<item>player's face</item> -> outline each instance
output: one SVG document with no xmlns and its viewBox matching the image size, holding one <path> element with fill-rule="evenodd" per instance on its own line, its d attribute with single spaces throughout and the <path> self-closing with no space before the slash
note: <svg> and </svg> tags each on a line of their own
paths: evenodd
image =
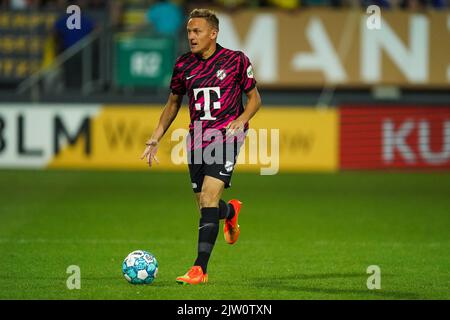
<svg viewBox="0 0 450 320">
<path fill-rule="evenodd" d="M 200 18 L 193 18 L 188 21 L 187 27 L 188 37 L 190 48 L 192 53 L 196 54 L 200 54 L 206 52 L 211 46 L 215 41 L 217 37 L 217 30 L 212 27 L 207 21 L 206 19 Z"/>
</svg>

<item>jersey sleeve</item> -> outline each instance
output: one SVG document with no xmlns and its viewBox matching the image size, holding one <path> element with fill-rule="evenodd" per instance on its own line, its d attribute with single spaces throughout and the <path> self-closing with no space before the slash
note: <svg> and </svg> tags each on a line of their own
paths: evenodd
<svg viewBox="0 0 450 320">
<path fill-rule="evenodd" d="M 171 80 L 170 85 L 170 89 L 173 94 L 182 95 L 186 94 L 186 88 L 185 83 L 184 74 L 182 70 L 182 64 L 178 58 L 174 66 Z"/>
<path fill-rule="evenodd" d="M 238 77 L 240 88 L 246 93 L 252 90 L 256 85 L 256 80 L 254 77 L 253 68 L 248 57 L 243 53 L 241 51 L 240 56 L 240 62 L 239 77 Z"/>
</svg>

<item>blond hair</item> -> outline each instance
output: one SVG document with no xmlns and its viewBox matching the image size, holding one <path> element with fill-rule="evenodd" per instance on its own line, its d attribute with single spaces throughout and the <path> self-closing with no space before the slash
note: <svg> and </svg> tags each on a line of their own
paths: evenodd
<svg viewBox="0 0 450 320">
<path fill-rule="evenodd" d="M 189 19 L 194 18 L 203 18 L 207 20 L 207 21 L 214 29 L 219 30 L 219 21 L 217 17 L 215 12 L 209 9 L 196 9 L 192 10 L 189 16 Z"/>
</svg>

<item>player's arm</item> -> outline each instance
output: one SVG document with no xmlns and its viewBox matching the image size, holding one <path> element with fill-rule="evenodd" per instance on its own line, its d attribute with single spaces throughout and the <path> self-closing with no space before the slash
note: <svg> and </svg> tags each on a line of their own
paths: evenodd
<svg viewBox="0 0 450 320">
<path fill-rule="evenodd" d="M 170 93 L 168 100 L 165 107 L 162 112 L 160 117 L 159 122 L 150 139 L 148 140 L 155 140 L 159 142 L 170 126 L 176 117 L 181 106 L 183 96 L 172 93 Z"/>
<path fill-rule="evenodd" d="M 259 109 L 261 105 L 261 98 L 257 87 L 254 87 L 253 89 L 246 93 L 247 97 L 247 103 L 244 112 L 236 119 L 228 124 L 227 128 L 228 130 L 228 134 L 230 135 L 234 134 L 236 130 L 243 130 L 246 123 L 256 114 Z"/>
<path fill-rule="evenodd" d="M 149 165 L 151 167 L 153 159 L 158 163 L 159 162 L 156 156 L 156 153 L 158 148 L 159 142 L 166 132 L 176 117 L 181 106 L 183 96 L 172 93 L 170 93 L 168 100 L 164 109 L 161 114 L 158 125 L 151 136 L 146 142 L 146 147 L 141 157 L 141 160 L 146 158 Z"/>
</svg>

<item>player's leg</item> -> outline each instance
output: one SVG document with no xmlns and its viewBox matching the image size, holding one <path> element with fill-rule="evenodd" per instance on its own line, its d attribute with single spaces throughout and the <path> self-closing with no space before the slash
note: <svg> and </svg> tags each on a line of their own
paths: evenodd
<svg viewBox="0 0 450 320">
<path fill-rule="evenodd" d="M 229 218 L 225 219 L 224 224 L 224 229 L 223 229 L 225 241 L 229 244 L 234 244 L 238 240 L 240 233 L 240 227 L 238 223 L 238 219 L 242 204 L 242 202 L 236 199 L 233 199 L 228 202 L 228 204 L 232 209 L 233 214 Z"/>
<path fill-rule="evenodd" d="M 242 204 L 239 200 L 235 199 L 230 200 L 228 203 L 221 199 L 219 201 L 219 220 L 224 220 L 224 237 L 227 243 L 234 244 L 237 240 L 239 236 L 240 232 L 240 228 L 238 224 L 238 217 Z M 199 192 L 195 194 L 195 196 L 197 205 L 201 214 L 200 198 L 201 193 Z"/>
<path fill-rule="evenodd" d="M 242 145 L 236 142 L 234 143 L 228 143 L 224 144 L 222 161 L 204 167 L 204 175 L 223 181 L 225 189 L 231 187 L 231 180 L 239 151 Z M 238 224 L 238 218 L 242 203 L 236 199 L 232 199 L 227 203 L 224 201 L 219 199 L 219 219 L 225 219 L 224 224 L 224 237 L 227 243 L 233 244 L 238 240 L 240 233 L 240 228 Z"/>
<path fill-rule="evenodd" d="M 196 199 L 198 199 L 201 215 L 199 223 L 198 248 L 198 254 L 193 267 L 184 275 L 177 278 L 177 282 L 181 284 L 197 284 L 207 282 L 207 265 L 217 237 L 219 228 L 219 208 L 218 206 L 220 198 L 224 189 L 224 183 L 220 180 L 209 176 L 205 176 L 202 182 L 201 192 L 196 194 Z"/>
<path fill-rule="evenodd" d="M 234 206 L 230 203 L 225 202 L 224 200 L 220 199 L 219 202 L 219 218 L 220 220 L 227 219 L 231 219 L 235 216 L 235 211 Z M 197 206 L 199 210 L 199 214 L 201 211 L 200 200 L 201 192 L 197 192 L 199 193 L 195 193 L 195 197 Z"/>
<path fill-rule="evenodd" d="M 201 192 L 196 192 L 195 195 L 196 203 L 199 211 L 199 213 L 201 209 L 200 204 L 200 200 Z"/>
<path fill-rule="evenodd" d="M 224 223 L 224 237 L 227 243 L 233 244 L 238 240 L 240 233 L 240 228 L 238 224 L 238 218 L 241 208 L 242 202 L 236 199 L 232 199 L 226 203 L 222 199 L 219 203 L 220 211 L 225 220 Z M 225 188 L 231 187 L 231 179 L 235 166 L 239 152 L 242 146 L 242 144 L 236 141 L 232 143 L 226 143 L 224 146 L 224 158 L 222 164 L 211 167 L 208 168 L 211 175 L 224 181 Z"/>
<path fill-rule="evenodd" d="M 183 284 L 195 284 L 207 282 L 207 265 L 218 234 L 219 221 L 220 217 L 225 219 L 224 228 L 224 233 L 226 241 L 231 244 L 236 242 L 240 231 L 237 219 L 241 206 L 241 202 L 237 200 L 230 200 L 228 204 L 224 201 L 220 199 L 224 189 L 230 187 L 230 181 L 236 160 L 238 149 L 233 149 L 229 158 L 228 153 L 224 162 L 208 165 L 202 165 L 190 163 L 189 168 L 193 190 L 201 216 L 199 226 L 198 249 L 198 255 L 193 267 L 183 276 L 177 278 L 177 282 Z"/>
<path fill-rule="evenodd" d="M 236 160 L 238 154 L 242 144 L 235 143 L 233 144 L 225 144 L 223 149 L 225 152 L 221 163 L 217 163 L 212 165 L 207 165 L 201 169 L 201 173 L 207 176 L 214 177 L 224 182 L 224 188 L 229 188 L 231 185 L 231 178 Z M 234 218 L 236 209 L 240 209 L 240 203 L 238 200 L 230 200 L 228 203 L 221 199 L 219 199 L 219 219 L 229 221 Z M 200 192 L 203 182 L 204 176 L 200 177 L 196 177 L 195 170 L 191 170 L 191 179 L 196 188 L 194 191 L 197 205 L 200 211 L 201 207 L 200 202 L 201 192 Z M 239 208 L 237 208 L 238 201 L 239 203 Z M 199 183 L 196 181 L 202 181 Z"/>
<path fill-rule="evenodd" d="M 188 165 L 192 188 L 192 189 L 194 193 L 196 202 L 199 211 L 200 213 L 200 197 L 204 178 L 203 165 L 201 164 L 197 164 L 191 163 Z"/>
<path fill-rule="evenodd" d="M 205 176 L 203 183 L 199 201 L 201 214 L 199 225 L 198 248 L 198 255 L 194 265 L 198 265 L 202 267 L 203 272 L 207 274 L 207 265 L 217 237 L 219 228 L 219 201 L 222 195 L 224 188 L 224 182 L 213 177 Z"/>
<path fill-rule="evenodd" d="M 220 199 L 219 202 L 219 219 L 221 220 L 226 219 L 231 219 L 234 217 L 235 213 L 234 207 L 229 203 L 225 202 L 224 200 Z"/>
</svg>

